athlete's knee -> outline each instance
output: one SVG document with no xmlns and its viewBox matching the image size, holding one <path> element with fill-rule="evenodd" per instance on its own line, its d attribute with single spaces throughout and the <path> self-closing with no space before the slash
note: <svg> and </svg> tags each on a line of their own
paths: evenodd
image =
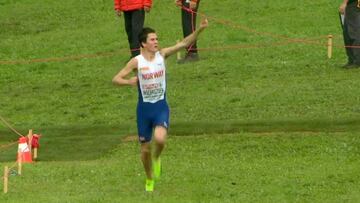
<svg viewBox="0 0 360 203">
<path fill-rule="evenodd" d="M 166 138 L 164 137 L 166 136 L 156 136 L 155 139 L 156 144 L 159 145 L 165 145 Z"/>
<path fill-rule="evenodd" d="M 154 135 L 155 142 L 160 145 L 164 145 L 165 143 L 167 133 L 167 129 L 161 126 L 157 127 L 156 127 Z"/>
</svg>

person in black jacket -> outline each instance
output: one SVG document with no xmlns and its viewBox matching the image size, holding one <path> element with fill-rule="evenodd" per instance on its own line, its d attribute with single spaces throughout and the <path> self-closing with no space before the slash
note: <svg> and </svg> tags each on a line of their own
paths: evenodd
<svg viewBox="0 0 360 203">
<path fill-rule="evenodd" d="M 181 7 L 182 25 L 183 35 L 184 39 L 186 37 L 195 31 L 196 27 L 196 21 L 197 13 L 199 6 L 200 0 L 175 0 L 176 5 L 180 7 Z M 179 60 L 178 59 L 178 63 L 183 63 L 195 61 L 199 60 L 197 45 L 196 41 L 188 47 L 186 49 L 186 53 L 185 57 Z"/>
<path fill-rule="evenodd" d="M 344 21 L 343 29 L 343 33 L 344 41 L 346 49 L 346 53 L 348 57 L 348 63 L 342 67 L 347 68 L 360 68 L 360 0 L 343 0 L 343 1 L 339 8 L 339 12 L 345 16 Z"/>
</svg>

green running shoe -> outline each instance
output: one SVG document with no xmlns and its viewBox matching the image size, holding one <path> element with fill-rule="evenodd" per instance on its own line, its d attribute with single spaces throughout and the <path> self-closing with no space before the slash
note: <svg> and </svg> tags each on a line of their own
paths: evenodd
<svg viewBox="0 0 360 203">
<path fill-rule="evenodd" d="M 153 174 L 155 179 L 161 178 L 160 177 L 162 169 L 161 164 L 161 160 L 159 157 L 158 160 L 154 160 L 153 163 Z"/>
<path fill-rule="evenodd" d="M 154 188 L 154 180 L 150 179 L 146 179 L 146 181 L 145 188 L 146 192 L 153 192 Z"/>
</svg>

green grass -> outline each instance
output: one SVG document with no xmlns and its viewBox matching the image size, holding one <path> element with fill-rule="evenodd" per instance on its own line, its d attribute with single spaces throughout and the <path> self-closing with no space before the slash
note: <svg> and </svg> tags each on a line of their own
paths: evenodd
<svg viewBox="0 0 360 203">
<path fill-rule="evenodd" d="M 116 88 L 111 83 L 111 79 L 124 65 L 129 56 L 123 20 L 115 17 L 112 1 L 96 0 L 65 1 L 1 0 L 0 8 L 0 114 L 24 135 L 30 128 L 44 136 L 40 139 L 39 162 L 24 167 L 24 175 L 10 177 L 10 194 L 0 196 L 0 202 L 18 202 L 31 199 L 37 202 L 206 202 L 356 202 L 360 200 L 358 183 L 360 112 L 360 71 L 340 69 L 346 60 L 337 11 L 340 2 L 317 1 L 287 2 L 277 0 L 256 4 L 237 0 L 202 2 L 199 10 L 209 16 L 210 26 L 200 37 L 199 43 L 201 61 L 192 64 L 178 65 L 174 56 L 167 60 L 168 84 L 167 98 L 171 109 L 170 136 L 163 158 L 165 172 L 153 195 L 143 194 L 144 174 L 139 158 L 139 145 L 134 142 L 124 142 L 124 137 L 136 134 L 135 111 L 138 91 L 132 87 Z M 181 38 L 180 13 L 172 1 L 154 1 L 154 8 L 146 17 L 146 26 L 156 28 L 162 47 L 171 45 Z M 6 149 L 0 148 L 0 166 L 11 165 L 15 160 L 17 145 Z M 0 146 L 17 140 L 18 136 L 0 124 Z M 327 34 L 334 34 L 334 47 L 333 59 L 327 59 Z M 290 39 L 309 39 L 318 44 L 290 43 Z M 233 46 L 238 49 L 209 49 Z M 276 43 L 288 43 L 280 46 Z"/>
<path fill-rule="evenodd" d="M 143 193 L 144 182 L 143 171 L 138 154 L 138 145 L 133 142 L 118 143 L 116 148 L 105 156 L 94 161 L 59 161 L 41 162 L 31 165 L 26 165 L 23 176 L 10 176 L 10 194 L 0 196 L 1 200 L 10 200 L 23 201 L 29 199 L 39 199 L 39 202 L 139 202 L 143 201 L 158 202 L 255 202 L 267 201 L 272 202 L 341 202 L 346 201 L 355 202 L 359 197 L 360 189 L 358 183 L 360 177 L 357 171 L 359 163 L 359 146 L 358 133 L 270 133 L 264 134 L 243 133 L 237 134 L 208 135 L 183 137 L 179 136 L 170 136 L 166 153 L 163 157 L 163 176 L 156 184 L 156 189 L 153 195 Z"/>
</svg>

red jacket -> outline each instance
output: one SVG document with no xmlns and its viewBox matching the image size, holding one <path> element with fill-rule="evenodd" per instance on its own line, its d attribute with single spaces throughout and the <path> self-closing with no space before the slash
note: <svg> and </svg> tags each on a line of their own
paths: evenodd
<svg viewBox="0 0 360 203">
<path fill-rule="evenodd" d="M 144 6 L 149 7 L 153 6 L 152 5 L 152 0 L 114 0 L 115 8 L 115 10 L 127 11 L 136 10 L 144 8 Z"/>
</svg>

